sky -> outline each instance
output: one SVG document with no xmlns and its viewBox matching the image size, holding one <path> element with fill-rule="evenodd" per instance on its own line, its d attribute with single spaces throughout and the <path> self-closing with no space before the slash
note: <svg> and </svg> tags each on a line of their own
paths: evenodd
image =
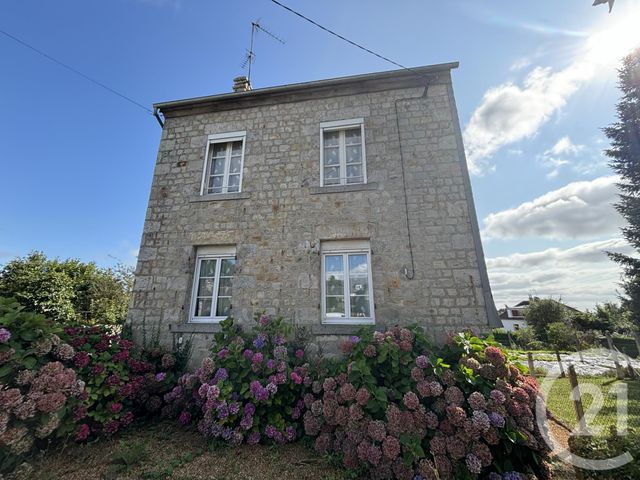
<svg viewBox="0 0 640 480">
<path fill-rule="evenodd" d="M 615 120 L 619 58 L 640 41 L 640 0 L 619 0 L 610 15 L 605 6 L 592 9 L 590 0 L 541 0 L 530 2 L 335 0 L 282 0 L 287 6 L 406 67 L 460 61 L 453 79 L 486 259 L 496 306 L 512 305 L 532 295 L 559 297 L 568 304 L 585 309 L 617 298 L 619 270 L 604 251 L 632 252 L 618 233 L 623 221 L 611 205 L 616 201 L 616 180 L 603 153 L 608 143 L 601 129 Z M 161 130 L 149 111 L 95 85 L 0 33 L 0 264 L 38 249 L 53 257 L 74 257 L 108 267 L 120 262 L 135 265 Z M 252 83 L 255 88 L 394 69 L 389 64 L 334 37 L 267 0 L 224 1 L 186 0 L 10 0 L 0 3 L 0 29 L 149 108 L 155 102 L 230 92 L 234 76 L 246 73 L 241 66 L 249 44 L 251 22 L 259 19 L 262 25 L 285 41 L 284 45 L 259 32 L 256 38 Z"/>
</svg>

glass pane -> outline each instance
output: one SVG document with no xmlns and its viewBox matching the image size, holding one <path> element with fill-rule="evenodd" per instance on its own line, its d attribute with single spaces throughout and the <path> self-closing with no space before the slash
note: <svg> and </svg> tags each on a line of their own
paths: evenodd
<svg viewBox="0 0 640 480">
<path fill-rule="evenodd" d="M 345 144 L 347 145 L 360 144 L 361 142 L 361 128 L 359 127 L 357 128 L 356 128 L 345 130 Z"/>
<path fill-rule="evenodd" d="M 199 317 L 210 317 L 211 313 L 212 299 L 210 298 L 198 298 L 196 302 L 194 316 Z"/>
<path fill-rule="evenodd" d="M 218 295 L 221 297 L 231 297 L 232 295 L 232 280 L 231 276 L 226 278 L 220 278 Z"/>
<path fill-rule="evenodd" d="M 351 295 L 350 298 L 351 311 L 350 316 L 353 317 L 370 317 L 370 313 L 369 296 L 355 296 Z"/>
<path fill-rule="evenodd" d="M 234 275 L 235 269 L 236 259 L 223 259 L 222 262 L 221 267 L 221 271 L 220 273 L 221 277 L 225 277 L 232 276 Z"/>
<path fill-rule="evenodd" d="M 323 142 L 325 147 L 330 146 L 338 146 L 339 144 L 339 131 L 327 131 L 329 132 L 324 132 L 324 142 Z"/>
<path fill-rule="evenodd" d="M 339 148 L 337 147 L 324 148 L 324 166 L 330 166 L 339 165 Z"/>
<path fill-rule="evenodd" d="M 225 317 L 229 316 L 230 315 L 231 305 L 231 299 L 229 298 L 218 298 L 218 300 L 216 312 L 216 316 Z"/>
<path fill-rule="evenodd" d="M 325 167 L 324 172 L 324 183 L 327 184 L 339 183 L 340 177 L 340 167 Z"/>
<path fill-rule="evenodd" d="M 242 154 L 242 141 L 236 141 L 232 143 L 232 153 L 230 153 L 234 156 L 238 156 Z"/>
<path fill-rule="evenodd" d="M 210 177 L 209 184 L 209 188 L 221 188 L 223 184 L 223 176 L 212 176 L 214 177 Z"/>
<path fill-rule="evenodd" d="M 368 274 L 368 263 L 366 254 L 350 254 L 348 257 L 350 275 L 363 275 Z"/>
<path fill-rule="evenodd" d="M 362 165 L 347 165 L 347 183 L 360 183 L 364 181 Z"/>
<path fill-rule="evenodd" d="M 327 316 L 337 316 L 344 317 L 344 297 L 326 297 L 326 312 Z"/>
<path fill-rule="evenodd" d="M 368 276 L 350 276 L 349 283 L 350 293 L 353 297 L 353 295 L 368 295 L 369 288 L 368 287 Z"/>
<path fill-rule="evenodd" d="M 213 295 L 214 282 L 214 278 L 201 278 L 199 281 L 198 293 L 198 297 L 212 297 Z"/>
<path fill-rule="evenodd" d="M 355 146 L 346 146 L 346 163 L 361 163 L 362 159 L 362 148 L 359 144 Z"/>
<path fill-rule="evenodd" d="M 204 259 L 201 261 L 200 272 L 200 277 L 214 277 L 215 275 L 216 265 L 217 259 Z"/>
<path fill-rule="evenodd" d="M 344 269 L 343 262 L 343 255 L 325 255 L 325 272 L 335 272 L 342 273 Z"/>
<path fill-rule="evenodd" d="M 232 187 L 236 189 L 237 191 L 237 187 L 239 187 L 240 180 L 240 176 L 238 175 L 230 175 L 228 179 L 228 184 L 230 191 Z"/>
<path fill-rule="evenodd" d="M 333 296 L 344 296 L 344 282 L 343 275 L 339 274 L 340 275 L 332 274 L 327 274 L 326 283 L 326 294 Z"/>
<path fill-rule="evenodd" d="M 223 157 L 226 155 L 227 147 L 227 143 L 218 143 L 213 145 L 213 157 Z"/>
<path fill-rule="evenodd" d="M 213 162 L 212 171 L 212 175 L 220 175 L 224 174 L 225 164 L 226 160 L 225 158 L 222 158 L 218 159 L 214 159 Z"/>
<path fill-rule="evenodd" d="M 230 173 L 232 174 L 236 173 L 240 173 L 241 167 L 241 157 L 232 157 L 230 163 Z"/>
</svg>

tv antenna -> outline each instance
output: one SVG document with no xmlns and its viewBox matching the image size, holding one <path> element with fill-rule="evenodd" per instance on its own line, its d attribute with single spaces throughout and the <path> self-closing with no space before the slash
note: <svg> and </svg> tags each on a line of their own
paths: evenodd
<svg viewBox="0 0 640 480">
<path fill-rule="evenodd" d="M 260 18 L 254 22 L 251 23 L 252 25 L 250 43 L 250 47 L 246 54 L 243 62 L 241 66 L 243 68 L 248 68 L 247 78 L 250 82 L 251 76 L 251 70 L 252 64 L 255 58 L 255 54 L 253 50 L 254 40 L 255 34 L 261 31 L 265 33 L 270 37 L 280 43 L 284 45 L 286 42 L 273 33 L 264 28 L 260 23 Z"/>
</svg>

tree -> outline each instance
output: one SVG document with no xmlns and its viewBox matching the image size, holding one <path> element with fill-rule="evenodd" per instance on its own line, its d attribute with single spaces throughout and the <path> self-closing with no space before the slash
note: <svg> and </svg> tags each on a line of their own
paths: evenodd
<svg viewBox="0 0 640 480">
<path fill-rule="evenodd" d="M 528 325 L 532 327 L 535 332 L 538 339 L 543 341 L 547 340 L 547 326 L 552 323 L 564 322 L 568 322 L 568 316 L 566 307 L 562 303 L 551 298 L 544 299 L 534 298 L 530 298 L 530 302 L 525 313 L 525 317 Z"/>
<path fill-rule="evenodd" d="M 98 268 L 94 262 L 84 263 L 76 259 L 63 260 L 49 259 L 41 252 L 34 252 L 26 257 L 13 259 L 0 270 L 0 296 L 13 297 L 29 310 L 43 314 L 57 321 L 64 322 L 76 321 L 88 324 L 103 323 L 114 324 L 121 323 L 125 320 L 132 283 L 132 269 L 120 265 L 114 269 Z"/>
<path fill-rule="evenodd" d="M 617 185 L 620 190 L 619 201 L 615 206 L 617 211 L 625 218 L 627 225 L 621 229 L 623 236 L 636 251 L 640 251 L 640 49 L 637 49 L 623 59 L 622 67 L 619 71 L 619 85 L 622 95 L 617 105 L 617 121 L 603 130 L 612 144 L 604 153 L 611 159 L 610 166 L 622 179 Z M 609 252 L 609 256 L 623 268 L 624 279 L 621 284 L 625 296 L 621 297 L 624 307 L 630 311 L 631 319 L 637 328 L 640 327 L 640 259 L 619 253 Z"/>
</svg>

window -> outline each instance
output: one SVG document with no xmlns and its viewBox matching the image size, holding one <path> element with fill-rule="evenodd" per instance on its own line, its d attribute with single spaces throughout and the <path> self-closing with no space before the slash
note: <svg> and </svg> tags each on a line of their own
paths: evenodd
<svg viewBox="0 0 640 480">
<path fill-rule="evenodd" d="M 236 261 L 235 254 L 235 247 L 198 247 L 193 289 L 190 321 L 195 322 L 218 322 L 228 317 L 231 313 L 232 287 Z"/>
<path fill-rule="evenodd" d="M 366 163 L 363 119 L 356 119 L 321 123 L 321 186 L 358 184 L 367 182 L 366 173 Z"/>
<path fill-rule="evenodd" d="M 246 131 L 221 134 L 216 134 L 208 136 L 208 142 L 206 152 L 206 158 L 203 175 L 201 194 L 219 194 L 240 192 L 242 184 L 242 176 Z"/>
<path fill-rule="evenodd" d="M 370 250 L 368 241 L 334 241 L 322 243 L 322 307 L 324 323 L 374 323 L 372 284 L 370 262 Z"/>
</svg>

